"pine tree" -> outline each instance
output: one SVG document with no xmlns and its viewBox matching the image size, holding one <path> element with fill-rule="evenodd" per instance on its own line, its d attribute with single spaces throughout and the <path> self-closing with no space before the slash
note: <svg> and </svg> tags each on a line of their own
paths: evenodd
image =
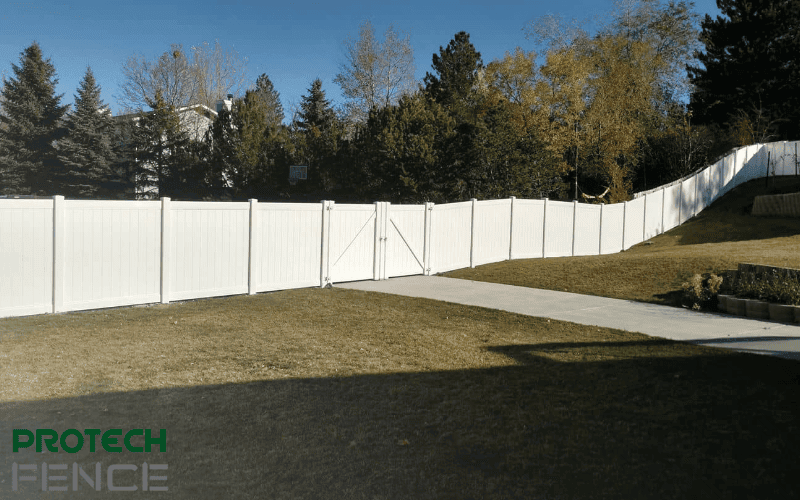
<svg viewBox="0 0 800 500">
<path fill-rule="evenodd" d="M 181 121 L 174 107 L 165 102 L 160 92 L 157 91 L 149 113 L 143 113 L 138 120 L 138 129 L 134 146 L 136 153 L 136 160 L 139 168 L 138 183 L 141 195 L 146 198 L 152 198 L 181 195 L 186 189 L 185 183 L 189 178 L 184 171 L 189 168 L 190 139 L 181 125 Z"/>
<path fill-rule="evenodd" d="M 58 194 L 53 175 L 58 173 L 59 165 L 55 144 L 64 134 L 62 119 L 69 106 L 59 104 L 62 96 L 54 93 L 58 80 L 55 76 L 55 69 L 50 60 L 43 58 L 40 46 L 35 42 L 21 53 L 19 66 L 12 63 L 13 77 L 4 79 L 2 93 L 2 112 L 0 116 L 0 193 L 11 194 Z"/>
<path fill-rule="evenodd" d="M 100 98 L 101 90 L 94 78 L 91 68 L 87 68 L 85 76 L 81 82 L 75 100 L 75 111 L 68 116 L 66 127 L 68 133 L 59 144 L 58 156 L 64 167 L 61 182 L 62 191 L 65 196 L 87 198 L 112 195 L 108 191 L 115 178 L 114 165 L 117 156 L 112 145 L 112 120 L 110 111 Z"/>
<path fill-rule="evenodd" d="M 322 89 L 322 80 L 316 79 L 309 90 L 309 94 L 302 96 L 301 109 L 294 122 L 295 135 L 297 146 L 298 160 L 302 162 L 307 161 L 309 169 L 307 185 L 309 189 L 321 189 L 327 192 L 333 188 L 338 177 L 336 166 L 336 154 L 340 145 L 341 131 L 336 114 Z"/>
<path fill-rule="evenodd" d="M 236 195 L 234 182 L 231 178 L 231 172 L 235 172 L 238 167 L 238 162 L 236 152 L 238 148 L 239 137 L 233 127 L 233 119 L 232 112 L 226 109 L 222 109 L 206 134 L 205 145 L 208 152 L 208 168 L 206 174 L 211 191 L 217 198 L 230 199 Z"/>
<path fill-rule="evenodd" d="M 270 79 L 266 74 L 262 74 L 257 78 L 255 91 L 265 104 L 265 113 L 266 121 L 269 126 L 278 127 L 282 122 L 284 118 L 284 111 L 281 103 L 279 94 L 275 89 Z"/>
<path fill-rule="evenodd" d="M 775 1 L 771 0 L 717 0 L 722 15 L 714 19 L 707 15 L 702 23 L 701 40 L 705 46 L 705 51 L 697 54 L 701 65 L 689 67 L 690 79 L 696 89 L 691 102 L 692 114 L 698 122 L 735 125 L 736 121 L 745 121 L 747 126 L 762 129 L 755 140 L 784 139 L 796 139 L 800 131 L 800 66 L 797 55 L 800 50 L 800 0 Z"/>
<path fill-rule="evenodd" d="M 425 90 L 435 101 L 443 105 L 452 112 L 464 116 L 470 115 L 476 105 L 475 98 L 480 71 L 483 67 L 481 55 L 469 41 L 469 34 L 463 31 L 456 34 L 445 49 L 440 46 L 440 55 L 432 54 L 432 67 L 436 74 L 427 73 L 424 78 Z"/>
</svg>

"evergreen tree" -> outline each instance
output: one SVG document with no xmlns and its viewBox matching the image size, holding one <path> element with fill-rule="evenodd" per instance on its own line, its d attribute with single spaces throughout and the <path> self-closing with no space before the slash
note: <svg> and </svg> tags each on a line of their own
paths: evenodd
<svg viewBox="0 0 800 500">
<path fill-rule="evenodd" d="M 476 105 L 476 93 L 483 64 L 480 54 L 469 41 L 469 34 L 463 31 L 456 34 L 445 49 L 440 46 L 440 55 L 432 54 L 432 67 L 436 74 L 427 73 L 424 78 L 425 90 L 435 101 L 443 105 L 452 112 L 465 116 L 469 115 Z"/>
<path fill-rule="evenodd" d="M 139 168 L 137 178 L 140 196 L 146 198 L 186 196 L 187 187 L 186 182 L 193 179 L 185 172 L 190 166 L 190 139 L 181 125 L 181 121 L 174 107 L 165 102 L 158 90 L 151 105 L 152 112 L 140 114 L 134 146 L 136 153 L 136 160 Z"/>
<path fill-rule="evenodd" d="M 315 79 L 308 91 L 308 95 L 302 96 L 301 108 L 293 124 L 297 153 L 297 160 L 301 162 L 307 162 L 309 169 L 308 173 L 307 188 L 312 190 L 316 189 L 328 192 L 334 188 L 341 173 L 337 171 L 336 156 L 341 140 L 341 128 L 335 112 L 322 89 L 322 80 Z"/>
<path fill-rule="evenodd" d="M 235 153 L 238 147 L 238 135 L 233 128 L 232 119 L 232 112 L 226 109 L 222 109 L 206 134 L 205 143 L 207 154 L 207 164 L 206 177 L 210 190 L 216 198 L 229 199 L 234 198 L 234 190 L 229 179 L 230 173 L 238 167 L 238 161 Z"/>
<path fill-rule="evenodd" d="M 740 127 L 757 129 L 750 140 L 795 139 L 800 135 L 800 60 L 796 57 L 800 50 L 800 0 L 775 1 L 771 0 L 717 0 L 722 15 L 714 19 L 707 15 L 702 23 L 701 39 L 706 50 L 697 54 L 701 66 L 689 66 L 689 76 L 696 89 L 691 101 L 693 115 L 699 123 L 729 124 L 733 128 Z"/>
<path fill-rule="evenodd" d="M 110 197 L 118 199 L 136 199 L 140 170 L 137 160 L 137 152 L 136 147 L 141 141 L 139 136 L 143 133 L 138 125 L 139 116 L 131 115 L 123 115 L 114 118 L 113 139 L 114 149 L 117 153 L 113 168 L 114 174 L 104 190 Z"/>
<path fill-rule="evenodd" d="M 54 175 L 60 170 L 55 144 L 63 135 L 62 119 L 69 106 L 59 104 L 62 96 L 54 93 L 58 80 L 55 76 L 55 69 L 50 60 L 43 58 L 40 46 L 35 42 L 21 53 L 19 66 L 12 64 L 14 76 L 3 81 L 2 98 L 2 112 L 0 116 L 0 193 L 13 194 L 23 194 L 27 193 L 48 195 L 59 194 L 54 182 Z"/>
<path fill-rule="evenodd" d="M 454 192 L 462 199 L 472 198 L 487 199 L 505 198 L 511 196 L 523 198 L 539 198 L 563 195 L 566 190 L 566 184 L 562 181 L 560 164 L 533 130 L 526 131 L 515 125 L 515 104 L 502 101 L 489 107 L 469 141 L 469 149 L 464 156 L 469 159 L 468 168 L 462 182 L 453 186 L 466 192 Z"/>
<path fill-rule="evenodd" d="M 401 96 L 399 104 L 371 110 L 365 126 L 359 128 L 353 143 L 355 152 L 353 159 L 357 175 L 353 176 L 352 185 L 365 201 L 378 199 L 396 202 L 445 202 L 449 172 L 440 168 L 444 147 L 454 134 L 455 121 L 443 107 L 422 93 Z"/>
<path fill-rule="evenodd" d="M 88 198 L 100 196 L 107 197 L 111 195 L 109 190 L 114 182 L 116 175 L 113 169 L 117 156 L 112 143 L 113 124 L 110 111 L 100 98 L 101 89 L 96 83 L 91 69 L 87 68 L 85 76 L 81 82 L 75 100 L 74 112 L 68 116 L 66 126 L 67 134 L 59 144 L 58 156 L 64 167 L 60 181 L 62 193 L 70 197 Z"/>
<path fill-rule="evenodd" d="M 276 127 L 280 125 L 284 118 L 284 111 L 281 103 L 279 93 L 275 90 L 270 78 L 265 74 L 261 74 L 256 81 L 256 93 L 264 103 L 265 107 L 265 117 L 267 125 Z"/>
</svg>

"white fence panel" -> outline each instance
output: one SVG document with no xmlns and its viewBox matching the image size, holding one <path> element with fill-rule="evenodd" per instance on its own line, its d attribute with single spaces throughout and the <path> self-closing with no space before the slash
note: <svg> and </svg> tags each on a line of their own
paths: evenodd
<svg viewBox="0 0 800 500">
<path fill-rule="evenodd" d="M 331 212 L 329 241 L 330 277 L 332 282 L 341 282 L 370 279 L 375 279 L 375 248 L 377 213 L 376 204 L 335 204 Z"/>
<path fill-rule="evenodd" d="M 470 267 L 470 256 L 472 213 L 472 202 L 458 202 L 444 205 L 434 205 L 431 215 L 431 273 L 443 272 L 459 268 Z"/>
<path fill-rule="evenodd" d="M 710 177 L 710 168 L 705 168 L 697 174 L 697 184 L 698 208 L 700 212 L 710 205 L 711 201 L 711 195 L 710 188 L 711 184 Z"/>
<path fill-rule="evenodd" d="M 785 175 L 800 175 L 800 141 L 794 141 L 792 142 L 787 142 L 785 146 L 784 153 L 786 159 L 785 166 Z"/>
<path fill-rule="evenodd" d="M 88 201 L 66 200 L 64 206 L 63 310 L 67 311 L 157 302 L 161 299 L 161 241 L 161 203 L 157 201 Z"/>
<path fill-rule="evenodd" d="M 169 300 L 177 300 L 248 293 L 249 225 L 249 202 L 171 202 L 171 226 L 169 274 Z"/>
<path fill-rule="evenodd" d="M 732 174 L 732 179 L 729 185 L 731 190 L 743 182 L 744 175 L 743 168 L 746 162 L 749 161 L 748 150 L 747 146 L 738 149 L 733 153 Z"/>
<path fill-rule="evenodd" d="M 536 258 L 543 257 L 543 244 L 544 200 L 524 200 L 516 199 L 513 204 L 514 208 L 512 226 L 512 241 L 511 258 Z"/>
<path fill-rule="evenodd" d="M 793 172 L 793 165 L 791 165 L 789 156 L 787 152 L 787 142 L 785 141 L 767 144 L 768 150 L 770 154 L 770 160 L 772 165 L 770 169 L 770 175 L 778 176 L 791 175 L 789 172 L 791 166 Z"/>
<path fill-rule="evenodd" d="M 721 160 L 708 167 L 708 185 L 709 205 L 718 199 L 720 194 L 720 188 L 722 183 L 723 169 L 722 171 L 723 163 Z"/>
<path fill-rule="evenodd" d="M 625 250 L 643 241 L 643 233 L 645 210 L 645 198 L 639 198 L 634 200 L 626 202 L 627 206 L 625 210 L 624 236 L 623 247 Z"/>
<path fill-rule="evenodd" d="M 602 209 L 600 253 L 604 254 L 619 253 L 623 248 L 624 205 L 621 202 L 616 204 L 604 205 Z"/>
<path fill-rule="evenodd" d="M 386 277 L 424 274 L 425 228 L 425 205 L 389 205 L 386 254 Z"/>
<path fill-rule="evenodd" d="M 735 181 L 734 177 L 734 173 L 736 161 L 736 151 L 726 156 L 721 160 L 721 178 L 719 195 L 720 197 L 726 194 L 733 189 Z"/>
<path fill-rule="evenodd" d="M 0 317 L 15 316 L 52 312 L 53 304 L 53 200 L 0 200 Z"/>
<path fill-rule="evenodd" d="M 664 213 L 663 217 L 664 223 L 664 231 L 667 231 L 681 224 L 680 218 L 682 189 L 681 184 L 676 184 L 664 189 Z"/>
<path fill-rule="evenodd" d="M 255 208 L 253 231 L 253 268 L 254 289 L 258 292 L 320 285 L 322 218 L 322 204 L 258 203 Z"/>
<path fill-rule="evenodd" d="M 511 198 L 502 200 L 476 201 L 473 228 L 473 248 L 472 265 L 477 265 L 508 260 L 509 256 L 511 224 Z"/>
<path fill-rule="evenodd" d="M 600 205 L 586 204 L 577 203 L 576 210 L 574 237 L 574 256 L 598 255 L 600 250 L 599 244 L 600 234 L 600 222 L 601 209 Z"/>
<path fill-rule="evenodd" d="M 695 215 L 697 210 L 696 195 L 696 176 L 692 176 L 681 183 L 681 194 L 680 217 L 680 224 L 682 224 Z"/>
<path fill-rule="evenodd" d="M 664 204 L 664 190 L 660 190 L 648 194 L 644 197 L 645 201 L 644 239 L 646 240 L 663 233 L 663 222 L 662 211 Z"/>
<path fill-rule="evenodd" d="M 573 218 L 574 204 L 572 203 L 553 201 L 548 201 L 545 214 L 546 220 L 544 252 L 546 257 L 572 256 L 573 231 Z"/>
<path fill-rule="evenodd" d="M 762 144 L 751 145 L 746 147 L 743 165 L 738 174 L 739 180 L 737 186 L 754 179 L 763 177 L 767 175 L 767 148 Z"/>
</svg>

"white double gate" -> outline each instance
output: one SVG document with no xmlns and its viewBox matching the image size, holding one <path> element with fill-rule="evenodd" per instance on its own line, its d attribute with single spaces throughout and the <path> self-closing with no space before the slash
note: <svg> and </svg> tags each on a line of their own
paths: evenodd
<svg viewBox="0 0 800 500">
<path fill-rule="evenodd" d="M 430 236 L 429 226 L 431 207 L 424 205 L 401 205 L 393 206 L 387 202 L 377 202 L 371 205 L 337 205 L 330 201 L 324 203 L 324 226 L 330 229 L 323 231 L 322 280 L 323 286 L 330 283 L 371 279 L 379 280 L 391 277 L 420 274 L 425 272 L 426 250 Z"/>
</svg>

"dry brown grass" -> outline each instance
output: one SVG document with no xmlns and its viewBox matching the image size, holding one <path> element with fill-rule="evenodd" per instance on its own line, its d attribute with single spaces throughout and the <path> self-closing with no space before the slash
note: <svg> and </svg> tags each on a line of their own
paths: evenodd
<svg viewBox="0 0 800 500">
<path fill-rule="evenodd" d="M 80 463 L 87 469 L 94 463 L 168 463 L 168 493 L 157 498 L 683 498 L 796 498 L 794 455 L 800 444 L 799 364 L 792 361 L 727 352 L 610 329 L 584 326 L 441 302 L 333 288 L 298 290 L 174 304 L 0 320 L 0 481 L 0 497 L 13 497 L 9 483 L 11 463 Z M 73 456 L 9 452 L 11 429 L 167 428 L 168 452 L 144 454 L 81 453 Z M 40 492 L 39 483 L 24 483 L 19 494 Z M 133 484 L 133 472 L 119 474 L 121 483 Z"/>
<path fill-rule="evenodd" d="M 451 277 L 554 290 L 673 305 L 680 304 L 681 284 L 696 273 L 713 272 L 736 268 L 738 263 L 745 262 L 800 268 L 800 219 L 755 217 L 749 215 L 754 196 L 774 192 L 800 192 L 800 178 L 778 179 L 778 185 L 765 188 L 765 180 L 756 180 L 741 186 L 683 225 L 621 253 L 601 256 L 513 260 L 445 273 Z"/>
</svg>

